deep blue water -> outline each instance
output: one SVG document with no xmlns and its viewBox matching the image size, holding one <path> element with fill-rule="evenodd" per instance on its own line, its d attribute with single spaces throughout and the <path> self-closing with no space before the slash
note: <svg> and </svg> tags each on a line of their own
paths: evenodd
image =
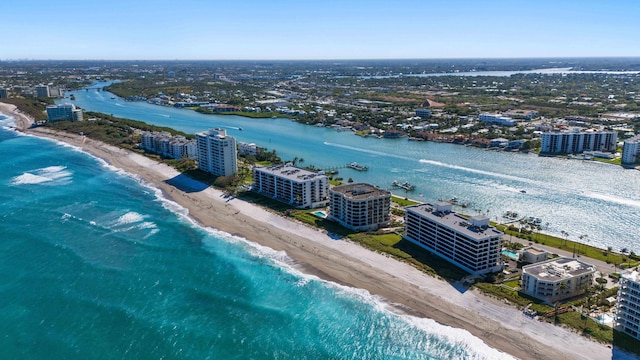
<svg viewBox="0 0 640 360">
<path fill-rule="evenodd" d="M 396 194 L 426 201 L 455 198 L 469 207 L 458 210 L 472 214 L 485 213 L 493 220 L 504 221 L 503 214 L 508 211 L 518 212 L 522 216 L 540 218 L 545 232 L 557 235 L 566 230 L 571 240 L 579 241 L 579 237 L 586 235 L 584 242 L 603 248 L 611 247 L 616 251 L 625 248 L 640 253 L 640 172 L 597 162 L 541 157 L 516 153 L 496 152 L 450 144 L 367 138 L 358 137 L 351 133 L 299 124 L 287 119 L 252 119 L 235 116 L 202 115 L 190 110 L 152 105 L 145 102 L 127 102 L 119 98 L 111 99 L 112 94 L 96 90 L 106 83 L 97 83 L 94 88 L 75 92 L 75 104 L 85 109 L 143 121 L 157 125 L 168 126 L 191 133 L 214 127 L 226 128 L 229 134 L 241 141 L 276 150 L 283 159 L 303 158 L 302 165 L 311 164 L 321 168 L 328 168 L 355 162 L 370 166 L 369 172 L 360 172 L 346 168 L 340 169 L 338 176 L 390 188 L 393 180 L 409 182 L 417 186 L 414 192 L 406 193 L 402 190 L 391 190 Z"/>
<path fill-rule="evenodd" d="M 363 291 L 346 288 L 303 275 L 290 267 L 285 256 L 212 229 L 203 229 L 191 223 L 179 206 L 162 198 L 159 192 L 98 160 L 72 148 L 52 141 L 20 135 L 6 128 L 0 128 L 0 185 L 0 316 L 0 357 L 6 359 L 383 359 L 485 359 L 508 358 L 464 331 L 441 326 L 430 320 L 394 314 L 385 304 Z"/>
</svg>

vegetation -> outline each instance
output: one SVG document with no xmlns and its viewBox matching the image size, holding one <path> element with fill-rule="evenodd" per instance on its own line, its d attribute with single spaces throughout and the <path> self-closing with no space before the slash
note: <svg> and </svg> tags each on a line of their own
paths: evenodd
<svg viewBox="0 0 640 360">
<path fill-rule="evenodd" d="M 392 196 L 392 199 L 391 197 L 392 202 L 397 204 L 400 206 L 404 207 L 411 206 L 419 204 L 420 203 L 413 200 L 408 199 L 399 197 L 397 196 Z"/>
<path fill-rule="evenodd" d="M 597 341 L 605 343 L 613 343 L 613 330 L 611 327 L 597 323 L 597 322 L 589 317 L 578 312 L 570 311 L 557 315 L 557 323 L 570 328 L 573 330 L 578 332 Z"/>
<path fill-rule="evenodd" d="M 6 98 L 0 99 L 0 102 L 11 104 L 15 105 L 20 111 L 26 114 L 31 117 L 36 121 L 40 121 L 47 120 L 46 107 L 50 105 L 54 104 L 53 100 L 49 98 L 37 98 L 30 97 L 26 98 Z"/>
<path fill-rule="evenodd" d="M 508 235 L 516 237 L 533 242 L 568 251 L 574 251 L 578 255 L 584 256 L 626 268 L 634 267 L 640 264 L 638 256 L 630 254 L 625 255 L 624 252 L 616 253 L 609 249 L 605 250 L 563 238 L 517 228 L 513 225 L 509 226 L 501 225 L 496 225 L 497 229 L 504 232 Z M 505 246 L 511 246 L 507 242 Z"/>
<path fill-rule="evenodd" d="M 291 118 L 287 115 L 274 112 L 259 112 L 237 111 L 217 111 L 206 108 L 199 107 L 194 110 L 200 113 L 206 114 L 225 115 L 234 115 L 246 117 L 251 118 L 255 118 L 259 119 L 276 117 L 281 118 Z"/>
<path fill-rule="evenodd" d="M 393 256 L 398 260 L 405 262 L 426 273 L 438 276 L 449 281 L 457 281 L 469 274 L 458 267 L 414 244 L 404 239 L 398 234 L 384 234 L 356 233 L 348 236 L 349 239 L 371 250 Z"/>
<path fill-rule="evenodd" d="M 113 145 L 137 151 L 137 146 L 140 142 L 140 131 L 165 131 L 175 135 L 181 135 L 187 138 L 194 138 L 194 135 L 187 134 L 167 127 L 162 127 L 148 124 L 143 122 L 127 119 L 123 119 L 100 113 L 89 112 L 84 115 L 95 120 L 75 122 L 67 121 L 48 122 L 44 125 L 50 128 L 77 134 L 81 133 L 90 138 L 104 142 Z"/>
</svg>

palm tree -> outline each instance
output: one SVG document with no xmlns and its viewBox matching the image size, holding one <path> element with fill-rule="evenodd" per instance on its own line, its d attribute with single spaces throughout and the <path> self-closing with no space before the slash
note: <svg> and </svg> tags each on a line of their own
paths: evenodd
<svg viewBox="0 0 640 360">
<path fill-rule="evenodd" d="M 565 230 L 561 230 L 561 233 L 564 239 L 564 244 L 565 246 L 568 239 L 568 235 L 570 235 Z"/>
<path fill-rule="evenodd" d="M 583 246 L 583 254 L 586 254 L 586 250 L 587 250 L 586 246 L 586 242 L 584 242 L 582 241 L 588 237 L 588 235 L 584 234 L 582 235 L 580 235 L 579 238 L 580 239 Z M 588 243 L 588 240 L 587 241 Z"/>
</svg>

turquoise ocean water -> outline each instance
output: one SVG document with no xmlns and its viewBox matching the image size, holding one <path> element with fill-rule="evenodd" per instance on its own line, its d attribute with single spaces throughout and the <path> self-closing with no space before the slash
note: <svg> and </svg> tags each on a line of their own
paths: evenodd
<svg viewBox="0 0 640 360">
<path fill-rule="evenodd" d="M 346 288 L 299 273 L 290 266 L 286 256 L 212 229 L 203 229 L 193 224 L 178 205 L 163 198 L 158 191 L 90 156 L 63 144 L 18 134 L 6 127 L 13 119 L 0 117 L 0 183 L 3 190 L 0 195 L 0 357 L 6 359 L 416 359 L 493 359 L 510 357 L 491 348 L 465 331 L 441 326 L 430 320 L 401 315 L 378 299 L 361 290 Z"/>
</svg>

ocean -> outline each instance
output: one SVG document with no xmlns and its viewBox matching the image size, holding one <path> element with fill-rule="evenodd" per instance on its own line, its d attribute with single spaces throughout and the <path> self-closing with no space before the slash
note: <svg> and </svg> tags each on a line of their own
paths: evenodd
<svg viewBox="0 0 640 360">
<path fill-rule="evenodd" d="M 160 191 L 136 178 L 74 148 L 54 141 L 22 135 L 10 129 L 13 119 L 0 115 L 0 181 L 3 190 L 0 194 L 0 275 L 0 357 L 7 359 L 508 359 L 512 357 L 489 347 L 466 331 L 440 325 L 431 320 L 404 315 L 380 299 L 362 290 L 345 287 L 298 272 L 286 255 L 216 230 L 197 226 L 179 205 L 163 197 Z"/>
</svg>

